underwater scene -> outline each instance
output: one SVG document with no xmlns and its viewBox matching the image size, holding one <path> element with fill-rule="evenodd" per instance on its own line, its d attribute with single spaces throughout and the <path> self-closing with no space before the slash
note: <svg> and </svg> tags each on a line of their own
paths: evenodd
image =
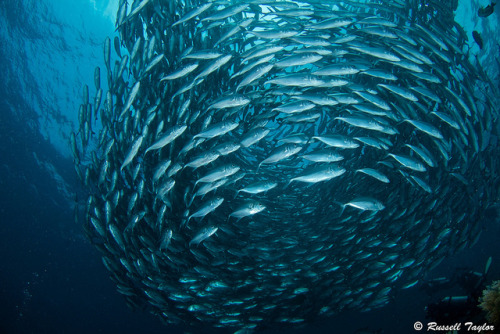
<svg viewBox="0 0 500 334">
<path fill-rule="evenodd" d="M 493 1 L 439 0 L 302 0 L 0 0 L 0 198 L 0 333 L 315 333 L 390 334 L 428 332 L 451 333 L 500 333 L 500 27 L 500 10 Z"/>
</svg>

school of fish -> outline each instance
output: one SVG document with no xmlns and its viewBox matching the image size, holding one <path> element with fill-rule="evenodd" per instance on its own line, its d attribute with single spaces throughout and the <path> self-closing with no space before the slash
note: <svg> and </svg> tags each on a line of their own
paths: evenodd
<svg viewBox="0 0 500 334">
<path fill-rule="evenodd" d="M 117 287 L 130 306 L 146 309 L 169 323 L 229 327 L 240 333 L 287 324 L 295 326 L 349 309 L 368 310 L 385 306 L 399 290 L 416 286 L 428 271 L 449 255 L 472 244 L 479 238 L 484 210 L 499 198 L 498 93 L 479 65 L 470 63 L 465 32 L 453 19 L 453 9 L 441 1 L 399 0 L 294 1 L 290 0 L 205 0 L 121 0 L 116 21 L 117 36 L 104 42 L 106 84 L 101 85 L 101 68 L 95 70 L 95 90 L 85 85 L 79 114 L 80 128 L 70 136 L 76 170 L 89 193 L 85 208 L 85 232 L 102 254 L 102 260 Z M 95 91 L 93 102 L 88 96 Z"/>
</svg>

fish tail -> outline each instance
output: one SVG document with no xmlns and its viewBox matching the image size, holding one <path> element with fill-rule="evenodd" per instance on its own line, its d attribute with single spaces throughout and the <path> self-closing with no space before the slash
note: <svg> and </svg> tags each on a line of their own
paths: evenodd
<svg viewBox="0 0 500 334">
<path fill-rule="evenodd" d="M 343 213 L 345 209 L 346 205 L 342 203 L 337 201 L 334 201 L 332 202 L 340 206 L 341 207 L 341 211 L 340 212 L 339 217 L 342 216 Z"/>
</svg>

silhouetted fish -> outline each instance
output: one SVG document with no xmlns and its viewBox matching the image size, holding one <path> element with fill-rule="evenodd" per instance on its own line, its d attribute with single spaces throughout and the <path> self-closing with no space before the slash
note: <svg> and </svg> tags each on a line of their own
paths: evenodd
<svg viewBox="0 0 500 334">
<path fill-rule="evenodd" d="M 476 42 L 480 49 L 484 48 L 483 47 L 483 41 L 481 36 L 478 32 L 474 30 L 472 33 L 473 38 L 475 42 Z"/>
<path fill-rule="evenodd" d="M 494 6 L 497 4 L 495 3 L 491 3 L 491 4 L 485 7 L 480 7 L 478 10 L 478 16 L 481 17 L 487 17 L 493 13 L 494 11 Z"/>
</svg>

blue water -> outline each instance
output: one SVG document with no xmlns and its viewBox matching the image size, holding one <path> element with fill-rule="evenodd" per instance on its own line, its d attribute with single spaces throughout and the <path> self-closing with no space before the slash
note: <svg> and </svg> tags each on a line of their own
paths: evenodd
<svg viewBox="0 0 500 334">
<path fill-rule="evenodd" d="M 92 84 L 95 65 L 104 68 L 102 46 L 105 36 L 114 36 L 114 22 L 113 13 L 116 9 L 112 2 L 81 0 L 68 1 L 58 0 L 0 0 L 0 275 L 0 333 L 226 333 L 222 330 L 188 329 L 163 325 L 156 317 L 140 310 L 133 311 L 126 306 L 124 298 L 117 292 L 96 250 L 84 236 L 81 224 L 74 220 L 74 201 L 83 201 L 84 195 L 76 177 L 68 146 L 68 137 L 73 128 L 77 128 L 77 113 L 81 98 L 80 93 L 84 83 Z M 435 299 L 422 293 L 418 286 L 399 293 L 387 307 L 371 312 L 350 312 L 297 329 L 284 329 L 281 333 L 355 333 L 364 328 L 381 333 L 413 333 L 413 323 L 418 320 L 426 323 L 424 306 Z M 494 261 L 487 280 L 500 279 L 500 269 L 497 246 L 500 242 L 500 221 L 492 210 L 483 224 L 484 230 L 475 246 L 447 259 L 429 275 L 429 279 L 450 274 L 456 270 L 473 270 L 481 272 L 488 257 L 493 255 Z M 482 21 L 483 38 L 490 48 L 495 44 L 494 35 L 484 35 L 496 27 L 500 15 L 496 12 L 489 18 L 491 25 Z M 498 68 L 491 67 L 492 79 L 498 85 Z M 478 54 L 480 58 L 486 58 L 487 49 Z M 487 66 L 497 66 L 490 56 Z M 491 52 L 498 55 L 497 46 Z M 452 289 L 449 294 L 461 293 Z"/>
</svg>

